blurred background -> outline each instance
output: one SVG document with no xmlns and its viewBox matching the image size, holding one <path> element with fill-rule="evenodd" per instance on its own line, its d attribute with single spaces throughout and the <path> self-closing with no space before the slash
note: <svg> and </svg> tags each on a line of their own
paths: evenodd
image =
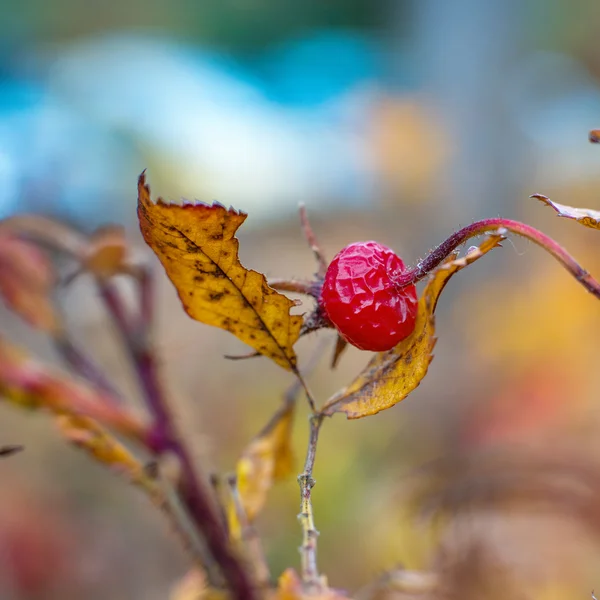
<svg viewBox="0 0 600 600">
<path fill-rule="evenodd" d="M 240 234 L 242 263 L 274 277 L 310 277 L 315 267 L 297 224 L 297 203 L 306 202 L 316 232 L 330 258 L 351 240 L 375 239 L 392 247 L 411 264 L 457 228 L 479 218 L 501 216 L 527 221 L 563 243 L 590 272 L 600 275 L 599 233 L 560 219 L 527 196 L 538 191 L 563 204 L 600 209 L 600 149 L 586 143 L 587 132 L 600 121 L 599 3 L 593 0 L 302 0 L 123 0 L 119 2 L 0 0 L 0 216 L 30 212 L 56 217 L 88 233 L 107 222 L 125 225 L 132 244 L 156 266 L 159 282 L 157 341 L 166 379 L 177 399 L 177 413 L 207 470 L 230 471 L 242 449 L 276 409 L 291 377 L 266 360 L 230 362 L 221 357 L 245 350 L 232 336 L 188 320 L 163 272 L 139 235 L 135 210 L 137 176 L 145 168 L 155 196 L 219 201 L 250 213 Z M 416 467 L 463 452 L 472 458 L 510 449 L 514 471 L 539 459 L 541 466 L 567 448 L 583 461 L 596 461 L 600 403 L 597 392 L 599 305 L 557 263 L 527 242 L 514 238 L 453 280 L 441 299 L 437 321 L 438 343 L 428 377 L 403 404 L 371 418 L 347 423 L 341 415 L 325 422 L 315 469 L 314 497 L 321 568 L 333 585 L 354 591 L 396 565 L 426 569 L 436 562 L 439 533 L 410 516 L 410 489 Z M 160 516 L 139 493 L 66 445 L 45 415 L 25 414 L 0 406 L 0 443 L 24 443 L 26 452 L 0 463 L 0 599 L 164 598 L 189 566 Z M 536 598 L 585 598 L 600 585 L 599 531 L 569 505 L 542 512 L 519 500 L 520 482 L 508 490 L 511 501 L 480 510 L 443 538 L 452 556 L 470 539 L 486 544 L 518 581 L 519 593 L 533 589 Z M 73 333 L 132 398 L 138 391 L 88 281 L 81 279 L 59 294 Z M 276 487 L 259 524 L 274 575 L 299 562 L 298 490 L 294 480 Z M 322 402 L 359 372 L 369 355 L 350 349 L 333 372 L 326 357 L 310 378 L 315 393 Z M 2 331 L 43 359 L 59 362 L 46 339 L 2 312 Z M 306 408 L 301 403 L 293 440 L 301 463 L 306 445 Z M 300 359 L 307 361 L 320 338 L 335 339 L 327 331 L 299 342 Z M 579 486 L 600 493 L 587 479 Z"/>
</svg>

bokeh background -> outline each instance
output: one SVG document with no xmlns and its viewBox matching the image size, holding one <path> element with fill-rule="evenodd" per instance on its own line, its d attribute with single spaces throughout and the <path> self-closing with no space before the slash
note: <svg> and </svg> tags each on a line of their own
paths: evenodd
<svg viewBox="0 0 600 600">
<path fill-rule="evenodd" d="M 411 264 L 457 228 L 479 218 L 502 216 L 526 221 L 558 239 L 593 273 L 600 274 L 599 233 L 562 220 L 527 196 L 539 191 L 564 204 L 600 208 L 600 150 L 585 141 L 600 119 L 599 4 L 594 0 L 302 0 L 122 0 L 115 2 L 0 0 L 0 215 L 29 212 L 54 216 L 87 232 L 109 222 L 125 225 L 132 244 L 155 265 L 159 279 L 157 345 L 180 420 L 207 470 L 231 471 L 241 450 L 275 410 L 291 378 L 267 360 L 229 362 L 222 356 L 245 350 L 229 335 L 188 320 L 173 289 L 139 236 L 135 212 L 137 175 L 146 168 L 154 194 L 230 204 L 250 215 L 240 234 L 242 262 L 271 276 L 309 277 L 315 268 L 297 223 L 297 203 L 306 202 L 316 231 L 329 257 L 351 240 L 372 239 L 388 244 Z M 596 456 L 600 406 L 597 391 L 600 314 L 597 303 L 556 262 L 526 241 L 513 238 L 451 282 L 438 308 L 438 342 L 430 373 L 418 389 L 399 406 L 368 419 L 350 422 L 339 416 L 325 423 L 316 465 L 315 512 L 319 530 L 319 563 L 332 585 L 355 591 L 391 567 L 429 568 L 438 536 L 408 515 L 407 489 L 415 468 L 461 450 L 474 457 L 489 448 L 542 448 L 551 455 L 558 444 L 585 448 L 589 458 Z M 139 493 L 63 443 L 47 417 L 0 406 L 0 443 L 24 443 L 26 452 L 0 463 L 0 597 L 7 600 L 164 598 L 189 566 L 161 518 Z M 498 507 L 482 523 L 486 540 L 519 574 L 522 592 L 533 586 L 537 597 L 585 598 L 600 585 L 599 541 L 565 509 L 560 515 Z M 138 392 L 90 284 L 83 278 L 59 293 L 73 333 L 133 399 Z M 259 526 L 274 574 L 299 563 L 298 491 L 294 480 L 275 487 Z M 369 356 L 350 349 L 334 372 L 325 358 L 310 379 L 322 402 L 357 373 Z M 47 361 L 58 362 L 47 341 L 3 311 L 2 331 Z M 301 404 L 294 440 L 300 464 L 306 443 L 306 408 Z M 299 342 L 300 357 L 306 362 L 321 338 L 335 340 L 327 331 Z"/>
</svg>

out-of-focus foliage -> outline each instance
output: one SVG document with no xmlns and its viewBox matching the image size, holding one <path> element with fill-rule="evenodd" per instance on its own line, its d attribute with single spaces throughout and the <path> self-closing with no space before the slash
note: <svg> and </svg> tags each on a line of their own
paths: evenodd
<svg viewBox="0 0 600 600">
<path fill-rule="evenodd" d="M 245 516 L 250 523 L 254 521 L 265 504 L 267 495 L 274 482 L 284 479 L 293 473 L 294 461 L 293 451 L 291 445 L 292 428 L 295 409 L 295 403 L 289 401 L 274 416 L 264 429 L 255 437 L 245 449 L 237 463 L 235 472 L 236 478 L 235 484 Z M 238 517 L 235 504 L 231 503 L 228 513 L 230 530 L 232 536 L 236 539 L 240 539 L 242 526 Z"/>
<path fill-rule="evenodd" d="M 37 246 L 26 241 L 17 238 L 10 234 L 0 234 L 0 294 L 8 306 L 27 322 L 34 327 L 50 333 L 56 333 L 60 327 L 60 320 L 54 308 L 51 296 L 56 277 L 53 266 L 49 260 Z"/>
<path fill-rule="evenodd" d="M 0 214 L 23 210 L 59 215 L 91 231 L 109 220 L 124 223 L 135 250 L 143 254 L 136 229 L 131 175 L 150 167 L 155 191 L 239 207 L 253 215 L 242 229 L 242 261 L 269 275 L 308 276 L 315 270 L 292 215 L 299 200 L 307 202 L 330 257 L 348 242 L 368 237 L 386 242 L 412 263 L 460 225 L 482 216 L 504 215 L 533 223 L 568 247 L 592 274 L 600 273 L 597 232 L 565 223 L 525 199 L 538 190 L 565 204 L 599 209 L 598 147 L 582 144 L 582 132 L 597 125 L 600 82 L 597 36 L 598 3 L 594 0 L 521 3 L 363 2 L 254 3 L 122 1 L 119 5 L 36 1 L 0 5 Z M 599 350 L 597 301 L 529 244 L 516 239 L 448 287 L 437 311 L 435 368 L 401 406 L 361 421 L 327 420 L 315 470 L 315 510 L 319 531 L 319 559 L 333 585 L 356 591 L 384 570 L 441 568 L 445 595 L 518 597 L 525 592 L 537 600 L 587 598 L 599 586 L 600 549 L 579 525 L 565 524 L 560 515 L 498 509 L 456 519 L 445 556 L 435 556 L 437 533 L 406 518 L 407 471 L 465 448 L 474 460 L 490 446 L 509 444 L 514 469 L 530 460 L 529 448 L 514 443 L 542 444 L 550 461 L 558 438 L 597 455 L 598 397 L 594 378 Z M 26 443 L 26 451 L 1 461 L 0 596 L 33 599 L 163 598 L 188 565 L 143 499 L 69 449 L 44 419 L 2 406 L 0 444 Z M 165 276 L 157 284 L 158 327 L 153 336 L 181 426 L 189 432 L 197 460 L 228 469 L 276 409 L 290 375 L 261 359 L 232 363 L 217 356 L 243 352 L 236 340 L 216 329 L 191 325 Z M 57 292 L 69 327 L 128 396 L 135 397 L 129 370 L 86 277 Z M 291 480 L 274 487 L 254 527 L 270 542 L 265 549 L 275 575 L 297 561 L 297 486 Z M 334 373 L 323 365 L 311 377 L 311 387 L 327 398 L 363 369 L 366 356 L 350 348 Z M 61 360 L 39 335 L 1 312 L 2 329 L 42 359 Z M 296 455 L 305 452 L 305 406 L 299 403 L 292 441 Z M 482 534 L 470 551 L 464 526 L 476 524 Z M 296 345 L 300 365 L 313 350 L 309 337 Z M 484 551 L 480 537 L 494 546 Z"/>
</svg>

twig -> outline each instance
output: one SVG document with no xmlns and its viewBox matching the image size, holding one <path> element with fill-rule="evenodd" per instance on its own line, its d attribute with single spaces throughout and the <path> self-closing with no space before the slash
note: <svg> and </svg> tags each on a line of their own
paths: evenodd
<svg viewBox="0 0 600 600">
<path fill-rule="evenodd" d="M 319 576 L 317 565 L 317 540 L 319 533 L 315 527 L 311 496 L 311 491 L 316 483 L 312 476 L 319 433 L 323 419 L 322 415 L 313 415 L 310 420 L 310 433 L 306 459 L 303 473 L 297 477 L 301 494 L 301 511 L 298 517 L 302 527 L 303 535 L 303 542 L 300 548 L 301 560 L 302 579 L 309 591 L 319 592 L 325 585 L 323 578 Z"/>
<path fill-rule="evenodd" d="M 253 351 L 246 354 L 240 355 L 224 355 L 223 358 L 234 361 L 251 359 L 253 358 L 257 358 L 263 356 L 261 353 Z"/>
<path fill-rule="evenodd" d="M 289 280 L 285 279 L 270 279 L 268 283 L 270 287 L 276 290 L 298 293 L 312 296 L 317 298 L 319 294 L 319 286 L 314 284 L 315 282 L 307 280 L 299 280 L 293 279 Z"/>
<path fill-rule="evenodd" d="M 392 274 L 395 285 L 400 288 L 413 284 L 422 279 L 435 268 L 454 250 L 469 239 L 484 233 L 507 230 L 526 238 L 540 246 L 548 252 L 566 268 L 590 293 L 600 298 L 600 283 L 578 264 L 574 257 L 554 240 L 540 231 L 530 226 L 520 222 L 501 218 L 492 218 L 478 221 L 457 231 L 434 249 L 421 261 L 413 268 L 398 274 Z"/>
<path fill-rule="evenodd" d="M 266 588 L 270 584 L 271 576 L 262 545 L 261 540 L 256 530 L 249 521 L 241 499 L 237 485 L 237 479 L 235 474 L 227 477 L 227 483 L 233 502 L 237 518 L 241 528 L 241 538 L 247 550 L 248 555 L 253 568 L 255 580 L 258 586 Z"/>
<path fill-rule="evenodd" d="M 317 414 L 316 402 L 314 397 L 304 377 L 300 371 L 296 368 L 294 372 L 301 386 L 304 390 L 310 408 L 313 414 Z"/>
<path fill-rule="evenodd" d="M 302 228 L 306 239 L 317 261 L 318 265 L 317 277 L 321 279 L 325 276 L 328 267 L 328 263 L 320 245 L 313 231 L 308 218 L 306 207 L 303 203 L 301 203 L 299 209 Z"/>
<path fill-rule="evenodd" d="M 253 600 L 257 597 L 251 579 L 232 548 L 209 487 L 197 472 L 187 448 L 177 432 L 160 381 L 154 355 L 149 344 L 149 328 L 151 321 L 151 300 L 141 297 L 153 292 L 150 278 L 148 274 L 140 286 L 140 301 L 144 314 L 136 325 L 132 322 L 114 285 L 109 281 L 97 280 L 100 293 L 135 366 L 139 381 L 148 407 L 154 418 L 154 426 L 147 445 L 158 455 L 171 450 L 177 457 L 181 466 L 181 480 L 180 493 L 191 519 L 204 537 L 208 548 L 221 570 L 234 598 L 241 600 Z"/>
<path fill-rule="evenodd" d="M 121 395 L 106 376 L 97 366 L 81 349 L 77 347 L 63 330 L 59 336 L 55 336 L 53 339 L 54 344 L 58 352 L 69 366 L 77 373 L 88 381 L 97 389 L 106 393 L 108 398 L 116 402 L 122 399 Z"/>
<path fill-rule="evenodd" d="M 6 445 L 4 446 L 0 446 L 0 457 L 3 458 L 11 456 L 15 454 L 24 450 L 24 446 L 20 445 Z"/>
</svg>

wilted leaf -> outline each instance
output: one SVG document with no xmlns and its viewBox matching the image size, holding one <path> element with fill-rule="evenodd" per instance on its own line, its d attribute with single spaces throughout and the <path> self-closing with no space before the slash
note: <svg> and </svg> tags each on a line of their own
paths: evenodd
<svg viewBox="0 0 600 600">
<path fill-rule="evenodd" d="M 124 434 L 137 439 L 145 439 L 146 426 L 123 408 L 115 406 L 115 400 L 110 398 L 106 394 L 98 392 L 82 381 L 78 381 L 67 374 L 50 368 L 33 359 L 23 352 L 0 338 L 0 395 L 15 404 L 23 407 L 45 409 L 57 415 L 65 414 L 90 417 L 114 428 Z"/>
<path fill-rule="evenodd" d="M 238 257 L 238 240 L 234 237 L 237 230 L 248 216 L 217 204 L 166 204 L 160 198 L 155 205 L 151 200 L 149 188 L 142 173 L 138 183 L 138 214 L 141 230 L 146 242 L 156 253 L 177 291 L 187 313 L 198 321 L 230 331 L 242 341 L 288 370 L 296 370 L 296 356 L 293 346 L 299 336 L 303 317 L 289 315 L 294 302 L 271 288 L 262 274 L 242 267 Z"/>
<path fill-rule="evenodd" d="M 0 239 L 0 294 L 9 308 L 17 314 L 33 327 L 54 334 L 59 328 L 59 320 L 51 300 L 52 289 L 55 281 L 54 269 L 48 257 L 37 247 L 31 243 L 8 234 L 1 234 Z"/>
<path fill-rule="evenodd" d="M 557 212 L 558 216 L 574 220 L 587 227 L 595 229 L 600 229 L 600 211 L 590 210 L 592 209 L 576 208 L 556 203 L 552 201 L 546 196 L 540 194 L 536 194 L 531 197 L 539 200 L 552 208 Z"/>
<path fill-rule="evenodd" d="M 131 454 L 129 450 L 106 431 L 97 423 L 88 417 L 69 415 L 58 416 L 58 423 L 64 437 L 72 443 L 87 452 L 100 462 L 126 477 L 129 481 L 145 490 L 156 501 L 162 502 L 161 492 L 155 480 L 150 477 L 143 464 Z"/>
<path fill-rule="evenodd" d="M 291 437 L 295 403 L 286 403 L 275 415 L 259 435 L 255 437 L 244 451 L 236 466 L 237 491 L 247 520 L 252 522 L 265 504 L 267 495 L 274 482 L 283 479 L 292 473 L 294 460 L 291 445 Z M 231 503 L 228 510 L 231 535 L 235 539 L 240 539 L 242 533 L 235 505 Z"/>
<path fill-rule="evenodd" d="M 341 390 L 328 400 L 321 411 L 322 415 L 329 416 L 337 412 L 345 413 L 349 420 L 375 414 L 393 406 L 408 396 L 419 384 L 426 374 L 432 358 L 432 351 L 436 343 L 434 313 L 440 294 L 451 277 L 457 272 L 470 264 L 498 245 L 504 238 L 500 235 L 489 235 L 480 246 L 471 248 L 463 258 L 457 258 L 458 254 L 453 254 L 431 275 L 420 300 L 415 329 L 411 335 L 391 350 L 376 354 L 363 371 L 349 386 Z"/>
</svg>

